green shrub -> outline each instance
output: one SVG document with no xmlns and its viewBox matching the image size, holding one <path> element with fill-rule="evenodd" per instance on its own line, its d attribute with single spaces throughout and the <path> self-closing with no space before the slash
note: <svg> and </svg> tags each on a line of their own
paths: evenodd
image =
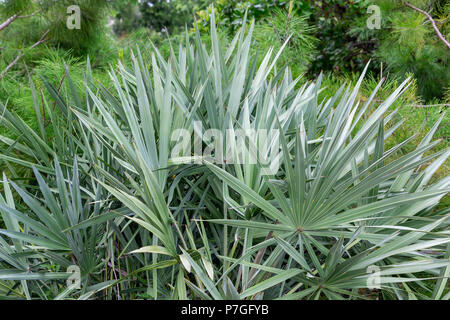
<svg viewBox="0 0 450 320">
<path fill-rule="evenodd" d="M 375 56 L 385 63 L 388 71 L 400 76 L 410 73 L 414 74 L 418 84 L 418 93 L 424 100 L 432 103 L 432 99 L 443 99 L 446 87 L 450 84 L 450 69 L 448 64 L 450 56 L 449 50 L 436 35 L 434 30 L 424 15 L 398 3 L 390 1 L 379 1 L 385 22 L 383 26 L 383 32 L 380 36 L 380 45 Z M 440 6 L 438 1 L 429 1 L 430 5 L 424 1 L 411 1 L 415 5 L 420 6 L 426 11 L 432 11 L 442 33 L 447 35 L 449 29 L 448 16 L 450 12 L 450 5 Z M 439 23 L 440 19 L 443 23 Z"/>
<path fill-rule="evenodd" d="M 309 69 L 311 62 L 315 60 L 317 53 L 316 47 L 318 40 L 315 36 L 315 29 L 309 25 L 307 16 L 300 16 L 294 12 L 277 9 L 275 9 L 272 17 L 259 21 L 255 27 L 255 42 L 257 46 L 257 50 L 265 51 L 267 48 L 272 47 L 276 50 L 279 50 L 287 40 L 287 44 L 280 59 L 280 64 L 292 66 L 292 71 L 295 76 L 305 72 Z"/>
<path fill-rule="evenodd" d="M 269 19 L 269 26 L 273 26 L 271 33 L 265 27 L 262 32 L 256 31 L 256 38 L 272 39 L 285 32 L 285 28 L 280 27 L 279 15 L 274 13 L 280 10 L 289 10 L 290 5 L 293 16 L 308 17 L 306 30 L 315 30 L 311 35 L 319 40 L 313 44 L 317 53 L 311 61 L 305 61 L 303 53 L 311 49 L 310 45 L 301 42 L 295 46 L 300 59 L 290 63 L 293 70 L 303 70 L 307 65 L 309 78 L 313 79 L 321 72 L 331 72 L 335 78 L 358 72 L 372 59 L 369 73 L 379 74 L 381 72 L 388 73 L 397 78 L 403 78 L 412 73 L 417 81 L 419 95 L 428 103 L 437 100 L 447 102 L 444 93 L 450 82 L 449 75 L 449 50 L 437 36 L 431 25 L 424 15 L 404 5 L 402 1 L 384 0 L 369 1 L 365 0 L 354 1 L 340 0 L 318 1 L 246 1 L 220 0 L 217 5 L 220 26 L 232 34 L 240 26 L 246 11 L 249 19 L 255 18 L 258 23 Z M 447 35 L 449 23 L 448 18 L 450 5 L 440 0 L 412 0 L 408 2 L 432 14 L 442 34 Z M 371 30 L 366 26 L 370 15 L 367 10 L 370 5 L 378 5 L 381 10 L 381 28 Z M 208 30 L 210 9 L 198 12 L 197 21 L 204 30 Z M 269 44 L 267 40 L 266 50 Z"/>
</svg>

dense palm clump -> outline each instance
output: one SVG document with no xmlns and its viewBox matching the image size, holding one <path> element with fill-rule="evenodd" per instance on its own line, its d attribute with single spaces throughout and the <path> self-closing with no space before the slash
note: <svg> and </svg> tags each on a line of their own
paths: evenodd
<svg viewBox="0 0 450 320">
<path fill-rule="evenodd" d="M 267 51 L 260 63 L 251 52 L 253 26 L 241 29 L 226 48 L 218 40 L 212 15 L 212 23 L 209 47 L 202 43 L 198 29 L 193 40 L 187 34 L 184 46 L 172 49 L 167 59 L 155 48 L 150 61 L 145 61 L 138 50 L 131 63 L 110 71 L 112 85 L 108 87 L 94 82 L 88 62 L 82 93 L 72 82 L 69 72 L 65 74 L 71 95 L 65 96 L 44 80 L 53 101 L 38 97 L 34 101 L 39 130 L 34 131 L 5 105 L 0 105 L 1 122 L 15 137 L 1 137 L 2 147 L 0 159 L 9 170 L 3 175 L 0 211 L 4 224 L 0 232 L 0 297 L 11 298 L 87 299 L 92 298 L 129 299 L 288 299 L 421 298 L 448 299 L 447 278 L 450 269 L 448 225 L 448 208 L 438 209 L 438 203 L 449 191 L 450 177 L 430 183 L 433 174 L 448 157 L 450 151 L 428 152 L 440 141 L 432 141 L 440 119 L 414 151 L 402 154 L 403 148 L 412 138 L 387 150 L 383 142 L 400 126 L 390 107 L 409 85 L 408 79 L 380 104 L 374 97 L 382 82 L 365 102 L 357 100 L 363 75 L 353 88 L 343 86 L 331 97 L 320 102 L 321 77 L 310 83 L 293 78 L 288 66 L 276 65 L 281 52 Z M 174 159 L 171 154 L 180 137 L 178 129 L 199 133 L 203 147 L 211 145 L 211 137 L 200 134 L 211 128 L 223 133 L 240 130 L 272 130 L 279 133 L 270 138 L 269 147 L 279 141 L 279 170 L 267 171 L 262 163 L 217 163 L 204 155 L 190 153 L 182 159 Z M 247 138 L 244 145 L 267 157 L 270 148 L 260 148 L 259 141 Z M 66 282 L 74 265 L 79 268 L 80 283 L 68 286 Z M 50 119 L 54 130 L 49 134 L 44 119 Z M 224 149 L 237 147 L 231 140 Z"/>
</svg>

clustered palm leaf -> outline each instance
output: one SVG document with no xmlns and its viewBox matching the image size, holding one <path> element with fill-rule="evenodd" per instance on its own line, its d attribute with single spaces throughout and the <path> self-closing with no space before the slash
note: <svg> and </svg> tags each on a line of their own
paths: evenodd
<svg viewBox="0 0 450 320">
<path fill-rule="evenodd" d="M 321 78 L 309 83 L 293 77 L 289 68 L 276 65 L 281 52 L 268 51 L 260 64 L 251 53 L 253 24 L 248 29 L 242 28 L 226 48 L 218 41 L 213 14 L 209 43 L 203 44 L 198 30 L 166 58 L 156 48 L 148 65 L 137 49 L 129 65 L 119 63 L 117 70 L 111 69 L 111 89 L 93 81 L 88 62 L 83 92 L 79 92 L 67 71 L 66 78 L 72 96 L 63 96 L 47 80 L 43 80 L 54 101 L 38 97 L 32 83 L 38 128 L 35 132 L 5 105 L 0 103 L 1 124 L 9 129 L 11 137 L 1 136 L 2 148 L 0 161 L 8 173 L 3 175 L 0 211 L 4 225 L 0 231 L 0 297 L 15 299 L 308 299 L 401 299 L 416 298 L 449 299 L 447 280 L 450 270 L 449 208 L 439 208 L 439 202 L 449 191 L 450 177 L 431 181 L 433 174 L 448 157 L 449 149 L 433 154 L 429 152 L 439 141 L 431 141 L 440 120 L 413 152 L 402 154 L 402 147 L 415 137 L 387 150 L 383 143 L 401 125 L 391 105 L 410 85 L 407 79 L 381 104 L 375 98 L 382 81 L 366 102 L 359 103 L 358 92 L 364 73 L 354 87 L 343 87 L 332 97 L 319 101 Z M 171 155 L 180 138 L 179 129 L 200 133 L 214 128 L 225 135 L 229 131 L 266 129 L 279 133 L 268 142 L 280 141 L 279 170 L 268 174 L 262 163 L 217 163 L 210 157 L 194 154 L 178 160 Z M 73 265 L 79 267 L 81 280 L 78 286 L 65 283 L 74 275 L 67 270 Z M 246 138 L 244 146 L 266 156 L 270 152 Z M 228 140 L 225 149 L 238 149 L 235 142 Z M 52 123 L 51 135 L 43 118 L 44 114 Z M 211 145 L 211 138 L 203 134 L 203 146 Z"/>
</svg>

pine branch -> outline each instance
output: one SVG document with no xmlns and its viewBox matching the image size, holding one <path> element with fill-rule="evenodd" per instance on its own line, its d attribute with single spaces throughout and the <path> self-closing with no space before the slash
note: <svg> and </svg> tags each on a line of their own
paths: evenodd
<svg viewBox="0 0 450 320">
<path fill-rule="evenodd" d="M 18 14 L 14 14 L 14 15 L 7 19 L 7 20 L 0 24 L 0 31 L 6 28 L 7 27 L 13 22 L 17 19 L 18 19 L 19 15 Z"/>
<path fill-rule="evenodd" d="M 418 108 L 426 108 L 437 107 L 441 106 L 446 107 L 450 106 L 450 104 L 449 104 L 443 103 L 445 104 L 434 104 L 428 105 L 412 104 L 408 106 L 412 106 Z"/>
<path fill-rule="evenodd" d="M 0 75 L 0 79 L 2 79 L 11 68 L 24 56 L 24 54 L 21 50 L 18 55 L 16 57 L 3 71 Z M 32 45 L 29 49 L 32 49 L 46 41 L 45 39 L 47 35 L 49 32 L 49 30 L 47 30 L 42 36 L 39 41 L 38 41 Z"/>
<path fill-rule="evenodd" d="M 450 48 L 450 44 L 441 33 L 436 24 L 434 20 L 431 16 L 430 14 L 423 10 L 416 7 L 415 7 L 407 2 L 404 2 L 405 5 L 425 15 L 432 24 L 432 25 L 438 36 L 444 43 L 448 48 Z"/>
<path fill-rule="evenodd" d="M 22 19 L 31 17 L 35 15 L 41 11 L 39 10 L 36 11 L 32 13 L 32 14 L 20 16 L 19 13 L 15 14 L 2 23 L 0 25 L 0 31 L 1 31 L 7 27 L 13 22 L 18 19 Z"/>
</svg>

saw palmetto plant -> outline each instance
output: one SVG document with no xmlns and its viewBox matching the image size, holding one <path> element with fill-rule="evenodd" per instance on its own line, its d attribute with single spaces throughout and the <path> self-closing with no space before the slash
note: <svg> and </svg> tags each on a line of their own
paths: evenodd
<svg viewBox="0 0 450 320">
<path fill-rule="evenodd" d="M 145 61 L 138 49 L 129 62 L 110 70 L 111 84 L 95 83 L 88 67 L 85 73 L 84 89 L 80 92 L 66 72 L 70 95 L 63 95 L 43 78 L 53 102 L 37 95 L 32 83 L 38 130 L 33 130 L 5 104 L 0 104 L 1 123 L 12 135 L 1 137 L 0 163 L 4 169 L 0 199 L 0 297 L 4 299 L 404 299 L 450 299 L 447 281 L 450 271 L 449 209 L 439 204 L 449 191 L 450 178 L 432 179 L 434 172 L 447 160 L 449 149 L 433 154 L 433 134 L 441 124 L 439 120 L 413 152 L 405 153 L 404 148 L 415 136 L 389 149 L 384 144 L 402 123 L 392 106 L 409 84 L 407 79 L 383 102 L 375 98 L 382 81 L 366 102 L 359 101 L 358 93 L 365 71 L 355 85 L 340 88 L 333 96 L 319 102 L 322 78 L 310 83 L 294 77 L 289 68 L 276 62 L 283 52 L 270 50 L 260 59 L 251 51 L 253 26 L 241 29 L 227 47 L 219 43 L 212 14 L 210 42 L 203 44 L 198 30 L 165 57 L 155 47 L 150 61 Z M 249 137 L 240 142 L 225 140 L 224 151 L 247 147 L 265 159 L 275 150 L 276 170 L 268 170 L 263 162 L 223 161 L 190 151 L 181 158 L 173 158 L 173 150 L 184 136 L 196 133 L 202 150 L 213 143 L 210 135 L 202 134 L 211 129 L 223 136 L 238 131 L 270 130 L 275 133 L 266 144 Z"/>
</svg>

